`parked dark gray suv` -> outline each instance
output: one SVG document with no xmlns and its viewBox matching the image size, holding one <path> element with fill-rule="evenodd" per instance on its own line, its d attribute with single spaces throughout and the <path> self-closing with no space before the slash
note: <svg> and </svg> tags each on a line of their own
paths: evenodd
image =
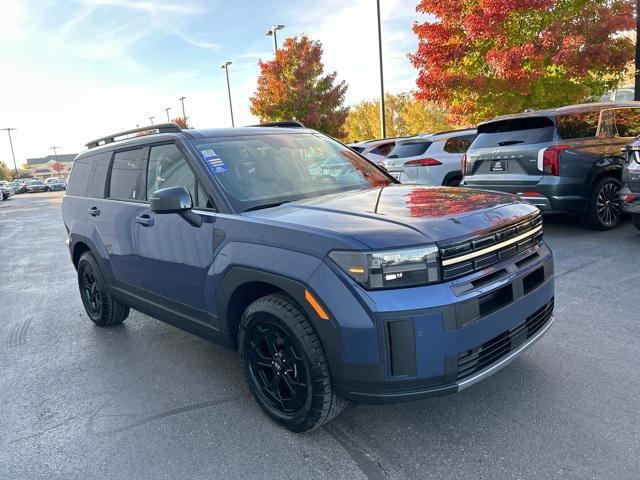
<svg viewBox="0 0 640 480">
<path fill-rule="evenodd" d="M 618 194 L 621 187 L 621 175 L 624 158 L 620 148 L 640 133 L 640 103 L 634 102 L 617 104 L 608 102 L 572 106 L 499 117 L 479 125 L 478 135 L 463 159 L 464 186 L 502 191 L 516 194 L 537 206 L 544 212 L 566 211 L 580 215 L 586 225 L 597 230 L 617 227 L 622 215 Z"/>
<path fill-rule="evenodd" d="M 620 192 L 620 198 L 622 202 L 623 210 L 631 215 L 634 225 L 640 230 L 640 137 L 637 137 L 635 141 L 630 144 L 623 149 L 625 156 L 625 162 L 622 176 L 623 186 Z"/>
<path fill-rule="evenodd" d="M 89 149 L 76 157 L 63 204 L 63 217 L 83 303 L 90 320 L 103 327 L 123 323 L 131 308 L 240 351 L 246 379 L 260 406 L 276 421 L 297 432 L 323 425 L 340 412 L 348 400 L 363 402 L 396 402 L 461 391 L 499 370 L 541 337 L 553 323 L 554 279 L 552 254 L 544 242 L 542 219 L 538 209 L 514 196 L 456 188 L 403 185 L 354 151 L 317 131 L 301 128 L 257 127 L 213 130 L 182 130 L 176 125 L 151 126 L 157 133 L 126 139 L 144 132 L 134 130 L 88 143 Z"/>
</svg>

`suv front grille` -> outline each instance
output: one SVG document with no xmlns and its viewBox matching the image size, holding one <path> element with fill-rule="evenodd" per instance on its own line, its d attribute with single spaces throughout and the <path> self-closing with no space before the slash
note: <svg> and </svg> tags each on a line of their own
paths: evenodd
<svg viewBox="0 0 640 480">
<path fill-rule="evenodd" d="M 477 348 L 463 352 L 458 355 L 458 367 L 457 380 L 463 379 L 480 371 L 494 363 L 533 336 L 549 321 L 553 312 L 554 304 L 553 298 L 548 304 L 544 306 L 527 318 L 525 322 L 514 328 L 501 334 L 486 342 Z"/>
<path fill-rule="evenodd" d="M 538 213 L 534 217 L 507 227 L 495 231 L 488 234 L 463 240 L 439 243 L 440 253 L 442 261 L 442 280 L 449 280 L 481 270 L 498 262 L 522 252 L 539 243 L 542 239 L 543 234 L 542 223 L 542 216 Z"/>
</svg>

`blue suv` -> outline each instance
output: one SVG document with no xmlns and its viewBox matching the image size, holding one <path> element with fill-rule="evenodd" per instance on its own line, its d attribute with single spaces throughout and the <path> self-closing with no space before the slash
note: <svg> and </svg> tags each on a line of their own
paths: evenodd
<svg viewBox="0 0 640 480">
<path fill-rule="evenodd" d="M 314 130 L 273 126 L 210 130 L 183 130 L 170 123 L 105 137 L 94 141 L 76 158 L 62 207 L 71 258 L 76 269 L 81 297 L 89 318 L 101 327 L 123 323 L 131 308 L 239 351 L 248 384 L 259 405 L 270 417 L 295 432 L 310 430 L 334 418 L 350 401 L 376 403 L 404 401 L 457 392 L 496 372 L 542 336 L 551 325 L 554 299 L 552 254 L 542 239 L 542 219 L 537 208 L 511 195 L 466 189 L 403 185 L 349 148 Z"/>
</svg>

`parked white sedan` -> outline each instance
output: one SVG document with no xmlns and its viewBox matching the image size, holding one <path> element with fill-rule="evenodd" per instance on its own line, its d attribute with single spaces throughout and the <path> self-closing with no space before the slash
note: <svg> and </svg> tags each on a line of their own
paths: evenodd
<svg viewBox="0 0 640 480">
<path fill-rule="evenodd" d="M 458 186 L 462 178 L 461 165 L 462 156 L 471 144 L 476 136 L 476 131 L 472 129 L 466 129 L 419 136 L 397 141 L 395 147 L 389 154 L 382 164 L 389 173 L 403 183 L 427 185 L 435 185 Z"/>
</svg>

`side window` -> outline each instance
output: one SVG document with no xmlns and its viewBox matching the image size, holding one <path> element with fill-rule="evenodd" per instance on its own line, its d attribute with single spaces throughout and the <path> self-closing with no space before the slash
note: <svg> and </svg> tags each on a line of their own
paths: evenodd
<svg viewBox="0 0 640 480">
<path fill-rule="evenodd" d="M 175 144 L 169 144 L 151 147 L 149 158 L 147 180 L 147 199 L 156 190 L 169 187 L 182 186 L 188 189 L 191 195 L 194 206 L 201 208 L 207 208 L 207 204 L 206 195 L 200 186 L 196 187 L 197 183 L 194 175 L 183 156 Z"/>
<path fill-rule="evenodd" d="M 613 110 L 613 120 L 614 124 L 613 135 L 619 137 L 635 137 L 640 135 L 640 109 L 636 108 L 622 108 Z"/>
<path fill-rule="evenodd" d="M 109 197 L 113 199 L 142 201 L 146 200 L 146 157 L 145 159 L 146 148 L 140 148 L 115 153 L 111 174 L 109 193 Z"/>
<path fill-rule="evenodd" d="M 590 111 L 588 112 L 577 112 L 557 116 L 556 121 L 558 134 L 563 140 L 571 139 L 595 137 L 597 132 L 600 116 L 600 111 Z"/>
<path fill-rule="evenodd" d="M 91 157 L 83 157 L 75 160 L 73 164 L 70 178 L 68 184 L 66 194 L 74 196 L 85 196 L 87 189 L 87 185 L 91 171 L 92 166 L 91 161 L 92 161 Z"/>
<path fill-rule="evenodd" d="M 395 145 L 395 142 L 391 142 L 380 145 L 372 150 L 370 153 L 378 155 L 385 156 L 386 157 L 391 151 Z"/>
<path fill-rule="evenodd" d="M 105 186 L 108 168 L 112 153 L 108 152 L 95 155 L 91 157 L 92 162 L 92 166 L 88 182 L 86 195 L 89 197 L 98 198 L 104 198 Z"/>
<path fill-rule="evenodd" d="M 448 153 L 465 153 L 475 138 L 475 135 L 463 135 L 465 136 L 450 137 L 446 142 L 443 148 L 444 151 Z"/>
</svg>

